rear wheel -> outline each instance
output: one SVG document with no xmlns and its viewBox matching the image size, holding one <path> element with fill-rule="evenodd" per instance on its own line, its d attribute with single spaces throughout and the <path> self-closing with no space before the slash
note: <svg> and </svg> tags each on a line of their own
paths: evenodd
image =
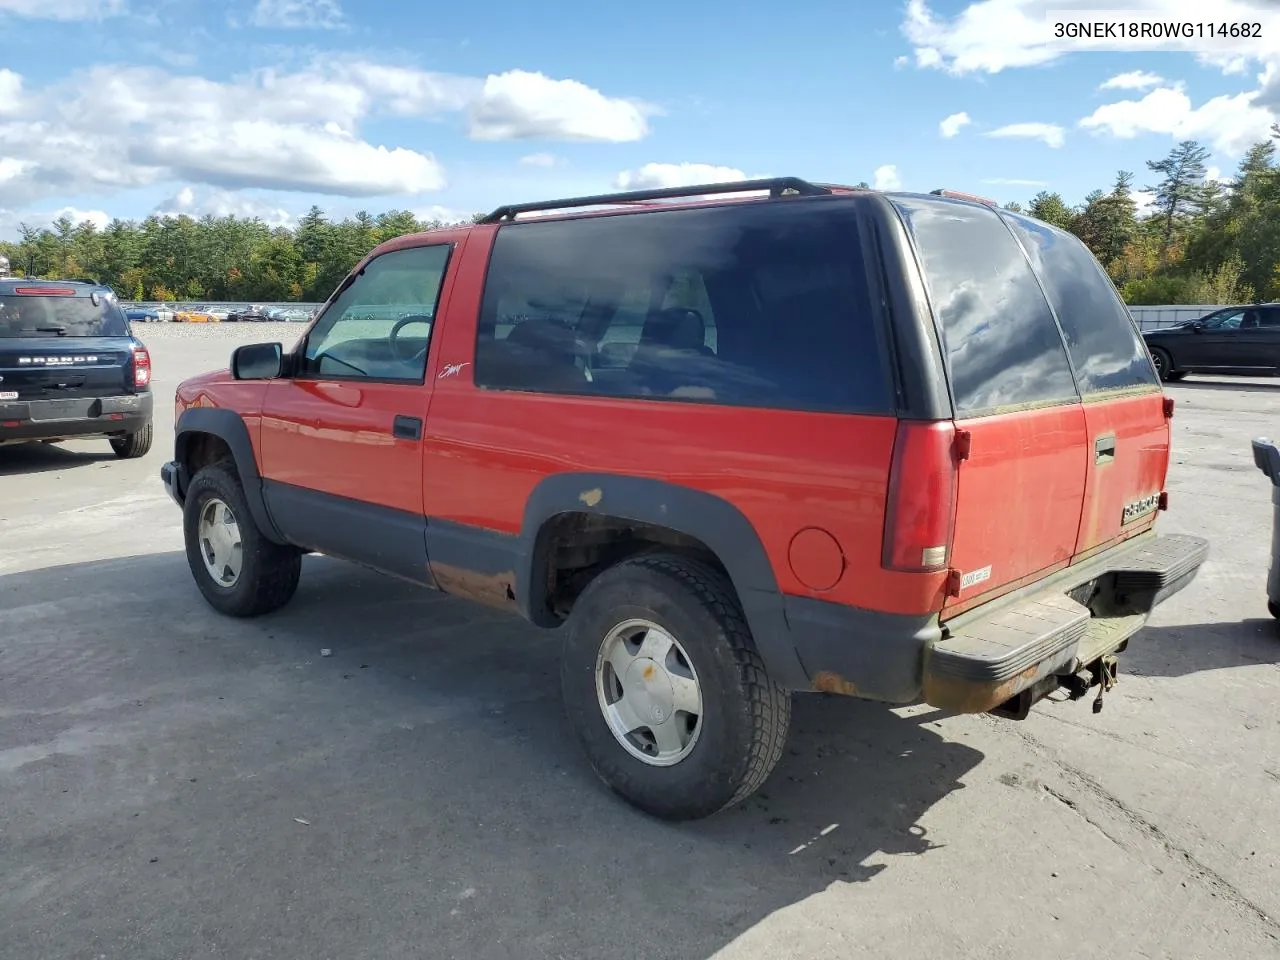
<svg viewBox="0 0 1280 960">
<path fill-rule="evenodd" d="M 664 819 L 685 820 L 707 816 L 745 799 L 765 781 L 781 756 L 790 722 L 791 696 L 769 677 L 726 577 L 710 567 L 676 555 L 655 554 L 624 561 L 592 580 L 575 604 L 567 628 L 562 665 L 562 687 L 567 713 L 596 773 L 615 792 L 640 809 Z"/>
<path fill-rule="evenodd" d="M 113 451 L 119 458 L 126 459 L 139 458 L 145 456 L 151 448 L 153 440 L 153 424 L 148 420 L 140 430 L 120 438 L 111 438 L 110 444 Z"/>
<path fill-rule="evenodd" d="M 1268 601 L 1268 609 L 1272 616 L 1280 621 L 1280 604 L 1275 601 Z"/>
<path fill-rule="evenodd" d="M 1173 363 L 1170 354 L 1162 348 L 1156 347 L 1151 349 L 1151 356 L 1159 376 L 1162 381 L 1168 381 L 1174 379 Z"/>
<path fill-rule="evenodd" d="M 301 551 L 293 547 L 278 545 L 265 538 L 255 524 L 238 476 L 229 460 L 201 468 L 189 484 L 184 505 L 184 531 L 188 564 L 198 587 L 209 604 L 223 614 L 239 617 L 251 617 L 269 613 L 285 605 L 293 597 L 300 579 Z"/>
</svg>

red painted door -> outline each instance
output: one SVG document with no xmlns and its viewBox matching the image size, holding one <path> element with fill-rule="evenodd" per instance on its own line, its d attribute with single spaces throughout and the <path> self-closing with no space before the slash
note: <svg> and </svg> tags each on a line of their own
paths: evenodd
<svg viewBox="0 0 1280 960">
<path fill-rule="evenodd" d="M 1168 461 L 1170 429 L 1163 412 L 1163 395 L 1157 392 L 1138 396 L 1099 400 L 1086 403 L 1084 408 L 1090 441 L 1090 452 L 1085 501 L 1075 552 L 1084 555 L 1118 538 L 1131 536 L 1150 527 L 1155 519 L 1160 494 L 1163 490 Z"/>
<path fill-rule="evenodd" d="M 1073 555 L 1078 559 L 1110 543 L 1148 528 L 1153 523 L 1168 464 L 1170 433 L 1162 391 L 1141 336 L 1111 283 L 1089 250 L 1076 237 L 1029 218 L 1005 214 L 1006 220 L 1027 251 L 1064 336 L 1081 394 L 1087 435 L 1085 493 Z"/>
<path fill-rule="evenodd" d="M 947 199 L 897 200 L 916 247 L 945 356 L 958 429 L 968 433 L 968 456 L 959 464 L 957 497 L 949 566 L 959 581 L 959 594 L 948 596 L 943 608 L 954 612 L 981 599 L 1018 586 L 1069 562 L 1074 552 L 1085 491 L 1086 459 L 1086 421 L 1065 344 L 1045 295 L 1022 247 L 995 210 Z"/>
<path fill-rule="evenodd" d="M 960 464 L 956 515 L 950 566 L 960 574 L 962 588 L 958 597 L 949 597 L 948 605 L 962 604 L 1002 587 L 1013 588 L 1053 568 L 1065 565 L 1074 553 L 1085 486 L 1085 412 L 1078 402 L 1041 410 L 1012 412 L 957 422 L 957 428 L 970 432 L 969 458 Z"/>
<path fill-rule="evenodd" d="M 433 242 L 389 250 L 372 259 L 327 308 L 298 347 L 293 376 L 270 382 L 262 410 L 260 452 L 267 501 L 275 522 L 292 542 L 417 580 L 428 580 L 422 493 L 422 439 L 432 383 L 427 372 L 436 316 L 443 312 L 449 291 L 448 268 L 456 246 L 445 234 Z"/>
</svg>

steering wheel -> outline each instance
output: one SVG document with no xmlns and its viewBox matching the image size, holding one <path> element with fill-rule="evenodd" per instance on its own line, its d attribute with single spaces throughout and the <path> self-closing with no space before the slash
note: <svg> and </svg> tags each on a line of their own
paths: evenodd
<svg viewBox="0 0 1280 960">
<path fill-rule="evenodd" d="M 430 326 L 433 322 L 433 318 L 426 315 L 408 315 L 397 321 L 392 328 L 389 335 L 389 346 L 392 354 L 398 361 L 408 364 L 417 364 L 420 360 L 424 360 L 430 342 L 411 356 L 406 356 L 399 346 L 398 336 L 401 329 L 408 325 L 416 323 L 424 323 Z"/>
</svg>

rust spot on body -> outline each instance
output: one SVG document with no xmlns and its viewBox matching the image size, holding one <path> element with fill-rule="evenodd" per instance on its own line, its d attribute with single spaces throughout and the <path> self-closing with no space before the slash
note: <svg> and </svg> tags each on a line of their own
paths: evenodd
<svg viewBox="0 0 1280 960">
<path fill-rule="evenodd" d="M 514 585 L 515 576 L 513 571 L 507 571 L 496 574 L 486 574 L 446 564 L 432 563 L 431 571 L 440 589 L 449 595 L 504 609 L 513 608 L 515 604 Z"/>
<path fill-rule="evenodd" d="M 654 667 L 650 665 L 645 667 L 643 671 L 643 678 L 647 680 L 651 679 L 654 673 Z"/>
<path fill-rule="evenodd" d="M 829 671 L 820 671 L 815 673 L 812 679 L 813 686 L 816 691 L 820 692 L 850 696 L 858 696 L 858 690 L 854 684 L 836 673 Z"/>
<path fill-rule="evenodd" d="M 578 499 L 585 505 L 589 507 L 595 507 L 602 499 L 602 490 L 599 488 L 594 488 L 585 491 L 580 494 Z"/>
</svg>

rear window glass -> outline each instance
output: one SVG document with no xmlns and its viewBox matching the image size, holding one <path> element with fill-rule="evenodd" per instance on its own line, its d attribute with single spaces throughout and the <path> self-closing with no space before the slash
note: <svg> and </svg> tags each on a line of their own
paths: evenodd
<svg viewBox="0 0 1280 960">
<path fill-rule="evenodd" d="M 1078 397 L 1064 344 L 1046 300 L 1024 254 L 998 215 L 990 209 L 944 200 L 895 200 L 915 243 L 934 312 L 941 328 L 957 415 L 973 415 L 1010 407 L 1068 402 Z"/>
<path fill-rule="evenodd" d="M 1110 282 L 1090 251 L 1078 238 L 1036 220 L 1010 214 L 1004 214 L 1027 251 L 1062 328 L 1081 390 L 1086 394 L 1142 386 L 1158 387 L 1158 380 L 1141 337 Z"/>
<path fill-rule="evenodd" d="M 502 227 L 495 241 L 483 302 L 475 372 L 478 385 L 492 388 L 700 401 L 730 405 L 846 412 L 884 412 L 892 407 L 892 393 L 867 287 L 854 201 L 767 202 L 549 222 L 524 222 Z"/>
<path fill-rule="evenodd" d="M 39 337 L 78 337 L 127 336 L 129 331 L 128 323 L 115 300 L 100 295 L 96 304 L 87 296 L 0 295 L 0 338 Z"/>
</svg>

